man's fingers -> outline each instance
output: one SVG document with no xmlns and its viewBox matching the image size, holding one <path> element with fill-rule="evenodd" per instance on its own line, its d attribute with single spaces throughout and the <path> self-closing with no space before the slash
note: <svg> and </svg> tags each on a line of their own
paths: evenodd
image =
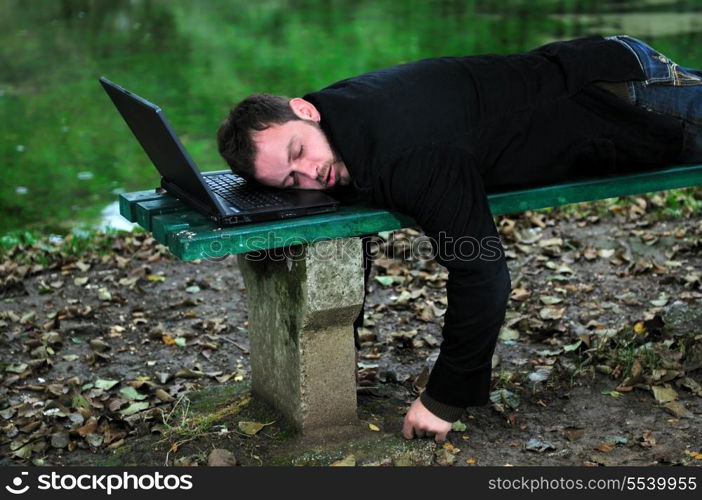
<svg viewBox="0 0 702 500">
<path fill-rule="evenodd" d="M 402 433 L 404 438 L 409 439 L 413 439 L 414 437 L 414 430 L 413 425 L 409 423 L 410 422 L 406 419 L 405 418 L 403 425 Z"/>
<path fill-rule="evenodd" d="M 438 442 L 442 442 L 446 440 L 447 432 L 443 432 L 445 433 L 437 433 L 435 436 L 435 441 Z"/>
</svg>

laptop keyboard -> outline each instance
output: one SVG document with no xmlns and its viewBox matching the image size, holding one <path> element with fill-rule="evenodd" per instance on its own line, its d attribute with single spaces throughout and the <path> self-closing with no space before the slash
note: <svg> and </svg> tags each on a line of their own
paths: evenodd
<svg viewBox="0 0 702 500">
<path fill-rule="evenodd" d="M 226 175 L 217 175 L 203 176 L 211 190 L 226 200 L 235 207 L 241 210 L 247 210 L 260 209 L 273 206 L 280 206 L 288 203 L 283 198 L 271 192 L 267 192 L 249 187 L 243 178 L 224 174 Z"/>
</svg>

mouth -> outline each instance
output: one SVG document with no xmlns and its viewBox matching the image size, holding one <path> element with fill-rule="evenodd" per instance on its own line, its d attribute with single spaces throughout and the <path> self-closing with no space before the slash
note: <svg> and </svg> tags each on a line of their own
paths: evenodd
<svg viewBox="0 0 702 500">
<path fill-rule="evenodd" d="M 330 187 L 333 186 L 334 181 L 333 170 L 333 165 L 330 165 L 326 178 L 324 183 L 326 187 Z"/>
</svg>

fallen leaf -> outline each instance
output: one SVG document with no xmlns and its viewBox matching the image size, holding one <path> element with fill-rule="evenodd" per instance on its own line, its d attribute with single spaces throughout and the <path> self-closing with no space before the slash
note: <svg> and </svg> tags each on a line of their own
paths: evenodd
<svg viewBox="0 0 702 500">
<path fill-rule="evenodd" d="M 574 343 L 565 345 L 563 347 L 563 351 L 565 352 L 569 352 L 577 350 L 581 345 L 583 341 L 579 340 Z"/>
<path fill-rule="evenodd" d="M 139 276 L 133 276 L 129 277 L 124 277 L 122 278 L 118 281 L 119 285 L 126 287 L 132 287 L 136 284 L 139 279 Z"/>
<path fill-rule="evenodd" d="M 28 367 L 29 366 L 25 363 L 14 363 L 16 364 L 11 364 L 5 367 L 5 371 L 9 372 L 10 373 L 15 373 L 19 374 L 24 372 Z"/>
<path fill-rule="evenodd" d="M 32 311 L 26 313 L 22 315 L 19 321 L 20 324 L 26 324 L 32 322 L 36 317 L 36 311 L 32 310 Z"/>
<path fill-rule="evenodd" d="M 572 275 L 576 273 L 571 269 L 571 268 L 564 264 L 560 264 L 554 271 L 558 274 L 570 274 Z"/>
<path fill-rule="evenodd" d="M 677 391 L 668 385 L 662 386 L 654 386 L 656 385 L 650 387 L 655 399 L 659 403 L 665 403 L 677 400 L 678 396 Z"/>
<path fill-rule="evenodd" d="M 85 263 L 82 261 L 77 261 L 75 264 L 82 272 L 86 272 L 90 270 L 91 266 L 89 263 Z"/>
<path fill-rule="evenodd" d="M 595 449 L 602 452 L 607 453 L 611 452 L 616 446 L 616 444 L 611 442 L 603 442 L 594 447 L 594 449 Z"/>
<path fill-rule="evenodd" d="M 539 440 L 541 439 L 531 438 L 526 444 L 526 450 L 540 453 L 551 450 L 556 450 L 556 447 L 551 443 L 547 441 Z"/>
<path fill-rule="evenodd" d="M 73 395 L 73 398 L 71 404 L 72 407 L 78 409 L 84 409 L 89 410 L 92 406 L 89 400 L 84 396 L 80 394 Z"/>
<path fill-rule="evenodd" d="M 380 428 L 377 426 L 371 423 L 369 423 L 368 426 L 371 431 L 378 432 L 380 431 Z"/>
<path fill-rule="evenodd" d="M 544 248 L 542 247 L 555 246 L 562 246 L 563 242 L 562 238 L 550 238 L 546 239 L 543 239 L 538 242 L 538 246 Z"/>
<path fill-rule="evenodd" d="M 404 277 L 394 276 L 375 276 L 375 280 L 379 282 L 381 285 L 386 286 L 390 286 L 394 284 L 395 283 L 404 281 Z"/>
<path fill-rule="evenodd" d="M 207 465 L 210 466 L 235 466 L 237 462 L 235 455 L 231 451 L 219 448 L 215 448 L 209 453 Z"/>
<path fill-rule="evenodd" d="M 539 298 L 541 302 L 545 305 L 551 305 L 560 303 L 564 300 L 563 299 L 559 297 L 545 295 L 541 295 Z"/>
<path fill-rule="evenodd" d="M 646 333 L 646 329 L 643 321 L 639 321 L 634 325 L 633 329 L 635 333 L 641 335 Z"/>
<path fill-rule="evenodd" d="M 519 332 L 504 325 L 500 330 L 498 338 L 503 341 L 511 341 L 518 340 L 520 336 Z"/>
<path fill-rule="evenodd" d="M 550 307 L 543 307 L 539 312 L 539 318 L 546 320 L 561 319 L 566 309 L 565 307 L 560 308 Z"/>
<path fill-rule="evenodd" d="M 615 388 L 615 390 L 618 392 L 623 393 L 627 392 L 631 392 L 634 388 L 633 386 L 621 385 L 620 385 Z"/>
<path fill-rule="evenodd" d="M 244 433 L 252 436 L 256 434 L 268 424 L 264 424 L 259 422 L 245 421 L 240 421 L 238 424 L 238 428 Z"/>
<path fill-rule="evenodd" d="M 443 466 L 450 466 L 454 464 L 456 460 L 455 455 L 451 453 L 447 450 L 443 448 L 439 448 L 435 453 L 436 459 L 437 464 Z"/>
<path fill-rule="evenodd" d="M 33 452 L 32 447 L 30 441 L 30 437 L 24 437 L 14 440 L 10 444 L 10 449 L 13 456 L 18 458 L 27 459 L 31 458 Z"/>
<path fill-rule="evenodd" d="M 670 413 L 674 416 L 678 418 L 693 418 L 693 414 L 683 406 L 683 404 L 677 401 L 671 401 L 664 404 L 663 403 L 663 407 Z"/>
<path fill-rule="evenodd" d="M 129 416 L 137 413 L 148 408 L 150 404 L 147 402 L 134 402 L 124 409 L 119 412 L 125 416 Z"/>
<path fill-rule="evenodd" d="M 520 402 L 519 398 L 513 393 L 505 389 L 500 389 L 490 393 L 490 399 L 493 403 L 502 405 L 506 405 L 510 408 L 515 408 L 519 406 Z"/>
<path fill-rule="evenodd" d="M 542 382 L 548 379 L 550 375 L 551 370 L 543 369 L 539 369 L 529 374 L 528 378 L 531 382 L 536 383 Z"/>
<path fill-rule="evenodd" d="M 456 432 L 465 432 L 467 428 L 465 424 L 462 421 L 458 420 L 452 423 L 452 430 Z"/>
<path fill-rule="evenodd" d="M 86 423 L 81 427 L 75 430 L 80 436 L 84 437 L 95 432 L 97 428 L 98 420 L 94 417 L 90 417 Z"/>
<path fill-rule="evenodd" d="M 660 307 L 666 306 L 670 298 L 664 293 L 663 293 L 655 300 L 651 300 L 650 303 L 655 306 Z"/>
<path fill-rule="evenodd" d="M 61 449 L 69 445 L 70 439 L 68 431 L 59 431 L 51 434 L 51 447 Z"/>
<path fill-rule="evenodd" d="M 452 455 L 457 455 L 461 450 L 452 445 L 450 442 L 444 442 L 442 446 L 445 450 L 449 451 Z"/>
<path fill-rule="evenodd" d="M 519 302 L 524 301 L 531 295 L 531 292 L 523 288 L 516 288 L 511 291 L 510 296 L 511 299 Z"/>
<path fill-rule="evenodd" d="M 656 445 L 656 439 L 652 436 L 652 431 L 646 429 L 643 433 L 639 443 L 641 447 L 651 447 Z"/>
<path fill-rule="evenodd" d="M 567 440 L 572 441 L 577 441 L 581 439 L 584 435 L 584 428 L 568 427 L 564 429 L 564 436 Z"/>
<path fill-rule="evenodd" d="M 154 396 L 158 399 L 163 402 L 169 402 L 174 401 L 175 398 L 169 394 L 164 390 L 160 388 L 155 391 L 154 392 Z"/>
<path fill-rule="evenodd" d="M 356 460 L 355 455 L 351 454 L 340 460 L 334 462 L 329 465 L 335 467 L 345 466 L 349 466 L 351 467 L 356 466 Z"/>
<path fill-rule="evenodd" d="M 610 442 L 616 444 L 622 444 L 624 445 L 628 443 L 628 438 L 622 436 L 612 435 L 613 436 L 608 436 L 606 439 L 607 442 Z"/>
<path fill-rule="evenodd" d="M 598 249 L 597 251 L 597 255 L 602 258 L 604 259 L 608 259 L 614 255 L 616 250 L 614 249 Z"/>
<path fill-rule="evenodd" d="M 696 395 L 702 398 L 702 385 L 693 379 L 689 377 L 684 377 L 675 382 L 680 386 L 685 387 Z"/>
<path fill-rule="evenodd" d="M 141 394 L 133 387 L 129 386 L 120 389 L 120 394 L 126 399 L 132 401 L 137 400 L 142 400 L 147 398 L 148 396 Z"/>
<path fill-rule="evenodd" d="M 95 338 L 90 340 L 90 345 L 92 349 L 98 352 L 103 352 L 109 349 L 110 349 L 110 345 L 102 339 L 100 338 Z"/>
<path fill-rule="evenodd" d="M 97 379 L 94 384 L 95 386 L 96 387 L 106 391 L 111 389 L 113 387 L 119 383 L 119 381 L 115 380 L 114 380 Z"/>
</svg>

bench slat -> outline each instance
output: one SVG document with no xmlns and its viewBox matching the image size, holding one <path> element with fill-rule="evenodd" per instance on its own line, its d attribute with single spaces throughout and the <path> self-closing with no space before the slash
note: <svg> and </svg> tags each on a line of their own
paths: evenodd
<svg viewBox="0 0 702 500">
<path fill-rule="evenodd" d="M 209 222 L 205 217 L 196 212 L 185 210 L 156 215 L 151 218 L 151 226 L 153 235 L 155 239 L 166 246 L 170 246 L 172 238 L 169 237 L 176 232 L 188 229 L 192 227 L 207 226 Z"/>
<path fill-rule="evenodd" d="M 661 170 L 631 174 L 620 176 L 585 180 L 574 182 L 488 195 L 492 214 L 498 215 L 582 202 L 639 194 L 657 191 L 702 185 L 702 164 L 693 166 L 675 167 Z"/>
<path fill-rule="evenodd" d="M 414 220 L 404 215 L 383 210 L 355 206 L 342 208 L 331 214 L 324 214 L 294 219 L 295 224 L 291 224 L 292 219 L 218 229 L 210 225 L 189 228 L 169 236 L 169 249 L 180 259 L 186 261 L 205 258 L 215 259 L 226 255 L 314 242 L 328 239 L 349 237 L 399 229 L 416 225 Z"/>
<path fill-rule="evenodd" d="M 119 198 L 120 214 L 130 222 L 137 222 L 136 203 L 142 201 L 147 201 L 161 198 L 167 195 L 156 193 L 154 189 L 148 190 L 120 194 Z"/>
<path fill-rule="evenodd" d="M 349 237 L 416 226 L 416 222 L 406 215 L 365 206 L 343 206 L 334 213 L 222 228 L 217 228 L 213 223 L 172 196 L 149 190 L 120 195 L 120 213 L 131 222 L 138 221 L 141 226 L 152 232 L 157 241 L 169 247 L 176 257 L 185 261 L 207 258 L 215 259 L 227 255 L 313 242 L 328 239 Z M 669 168 L 614 177 L 608 177 L 499 193 L 490 193 L 488 197 L 492 214 L 498 215 L 582 202 L 670 189 L 702 185 L 702 165 Z"/>
<path fill-rule="evenodd" d="M 153 231 L 151 222 L 153 217 L 162 214 L 187 211 L 188 209 L 180 200 L 174 197 L 169 196 L 145 201 L 140 201 L 135 204 L 136 208 L 136 219 L 140 226 L 149 231 Z"/>
</svg>

